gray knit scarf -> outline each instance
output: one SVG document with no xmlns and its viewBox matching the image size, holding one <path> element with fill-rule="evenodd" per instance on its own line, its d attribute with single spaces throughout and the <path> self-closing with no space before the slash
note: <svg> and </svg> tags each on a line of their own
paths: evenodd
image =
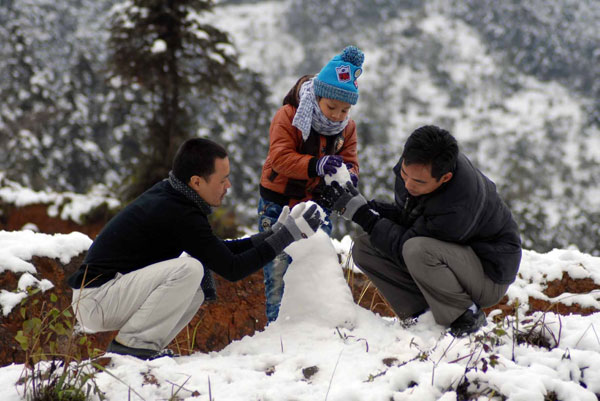
<svg viewBox="0 0 600 401">
<path fill-rule="evenodd" d="M 172 187 L 176 190 L 184 195 L 188 199 L 195 203 L 198 208 L 206 215 L 212 214 L 212 209 L 210 205 L 205 201 L 191 188 L 186 184 L 181 181 L 170 170 L 168 180 Z"/>
<path fill-rule="evenodd" d="M 212 212 L 212 208 L 191 188 L 186 184 L 181 181 L 170 170 L 168 180 L 173 188 L 184 195 L 188 199 L 195 203 L 198 208 L 207 216 Z M 211 270 L 205 267 L 205 273 L 201 283 L 201 287 L 204 293 L 205 300 L 215 300 L 217 296 L 215 282 Z"/>
<path fill-rule="evenodd" d="M 315 129 L 319 134 L 327 136 L 333 136 L 338 134 L 345 129 L 349 121 L 348 114 L 343 121 L 335 122 L 328 119 L 322 112 L 314 92 L 313 81 L 314 78 L 307 81 L 301 86 L 300 93 L 300 98 L 299 105 L 293 120 L 292 125 L 299 129 L 302 133 L 303 140 L 306 141 L 311 132 L 311 127 Z"/>
</svg>

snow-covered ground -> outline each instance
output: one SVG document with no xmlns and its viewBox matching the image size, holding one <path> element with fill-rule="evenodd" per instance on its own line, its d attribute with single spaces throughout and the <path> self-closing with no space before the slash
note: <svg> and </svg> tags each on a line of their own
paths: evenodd
<svg viewBox="0 0 600 401">
<path fill-rule="evenodd" d="M 386 400 L 456 400 L 459 383 L 477 400 L 596 400 L 600 390 L 600 314 L 561 316 L 550 313 L 519 317 L 519 330 L 528 331 L 534 326 L 543 329 L 541 333 L 553 349 L 515 343 L 512 319 L 507 318 L 497 325 L 488 315 L 488 325 L 476 335 L 461 339 L 453 338 L 426 313 L 413 325 L 407 327 L 397 320 L 379 316 L 354 304 L 338 261 L 338 253 L 347 254 L 351 242 L 349 238 L 333 243 L 320 231 L 315 237 L 291 245 L 288 249 L 294 260 L 285 277 L 286 289 L 279 319 L 262 331 L 232 343 L 220 352 L 146 361 L 114 354 L 106 372 L 97 374 L 97 384 L 109 400 L 168 400 L 176 392 L 179 399 L 228 401 L 309 400 L 377 401 Z M 527 309 L 529 296 L 545 299 L 541 291 L 543 283 L 561 277 L 564 270 L 574 278 L 590 278 L 600 284 L 600 259 L 572 250 L 556 250 L 546 254 L 525 251 L 518 279 L 508 292 L 511 302 L 518 298 L 521 312 Z M 0 263 L 3 269 L 32 272 L 22 267 L 32 254 L 48 255 L 68 259 L 88 247 L 90 243 L 78 233 L 51 236 L 22 231 L 18 232 L 0 232 Z M 23 369 L 21 364 L 0 368 L 0 399 L 4 401 L 20 400 L 24 390 L 15 384 Z M 580 295 L 562 294 L 563 301 L 599 308 L 599 293 Z M 10 305 L 0 295 L 0 307 L 10 310 Z"/>
<path fill-rule="evenodd" d="M 80 224 L 83 224 L 83 217 L 92 210 L 105 203 L 109 209 L 115 209 L 119 207 L 121 202 L 109 193 L 108 188 L 100 184 L 95 186 L 86 194 L 81 194 L 70 192 L 57 192 L 35 191 L 5 177 L 5 173 L 0 170 L 0 201 L 19 207 L 35 204 L 44 204 L 48 205 L 48 216 L 53 217 L 58 217 L 63 220 L 70 220 Z"/>
</svg>

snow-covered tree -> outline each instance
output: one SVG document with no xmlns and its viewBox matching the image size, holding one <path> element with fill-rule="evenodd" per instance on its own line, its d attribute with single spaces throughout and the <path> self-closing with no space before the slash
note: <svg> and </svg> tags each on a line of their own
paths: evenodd
<svg viewBox="0 0 600 401">
<path fill-rule="evenodd" d="M 86 191 L 93 184 L 107 179 L 107 173 L 117 167 L 107 151 L 113 143 L 109 129 L 118 113 L 109 113 L 111 93 L 102 75 L 104 38 L 99 28 L 103 22 L 102 17 L 108 6 L 104 1 L 70 0 L 59 2 L 39 0 L 35 1 L 10 1 L 0 3 L 0 97 L 4 100 L 0 109 L 0 142 L 5 150 L 2 154 L 0 164 L 10 177 L 36 189 L 46 189 Z"/>
<path fill-rule="evenodd" d="M 145 111 L 141 119 L 146 119 L 146 126 L 141 131 L 128 133 L 139 143 L 139 155 L 136 161 L 133 178 L 129 184 L 128 196 L 133 197 L 165 177 L 170 169 L 174 155 L 181 143 L 194 134 L 194 110 L 189 107 L 190 96 L 210 97 L 216 88 L 233 87 L 235 83 L 234 75 L 238 67 L 235 55 L 227 34 L 202 21 L 201 15 L 213 7 L 212 0 L 167 0 L 132 0 L 117 5 L 112 9 L 109 49 L 113 79 L 128 87 L 137 89 L 134 99 L 141 102 L 140 107 Z"/>
</svg>

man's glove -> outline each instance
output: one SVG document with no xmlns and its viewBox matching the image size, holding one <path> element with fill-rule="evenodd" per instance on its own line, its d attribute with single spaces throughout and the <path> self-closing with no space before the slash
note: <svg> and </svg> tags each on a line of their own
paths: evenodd
<svg viewBox="0 0 600 401">
<path fill-rule="evenodd" d="M 273 232 L 277 231 L 282 227 L 290 212 L 290 208 L 287 205 L 283 207 L 281 212 L 277 220 L 272 226 L 271 228 Z"/>
<path fill-rule="evenodd" d="M 318 210 L 318 206 L 314 204 L 308 207 L 308 209 L 304 203 L 304 207 L 301 208 L 300 212 L 294 213 L 298 205 L 293 208 L 291 213 L 283 224 L 283 225 L 290 233 L 296 242 L 299 239 L 307 238 L 314 235 L 323 222 L 324 216 L 321 216 L 321 212 Z M 296 217 L 295 214 L 299 214 L 303 213 Z"/>
<path fill-rule="evenodd" d="M 324 186 L 324 188 L 322 192 L 316 201 L 322 207 L 329 210 L 333 210 L 333 205 L 338 199 L 343 194 L 344 190 L 337 181 L 333 181 L 329 184 Z"/>
<path fill-rule="evenodd" d="M 318 206 L 314 204 L 309 207 L 304 202 L 294 206 L 280 228 L 265 240 L 274 250 L 276 255 L 280 253 L 290 244 L 295 241 L 312 236 L 324 222 L 325 216 L 318 210 Z"/>
<path fill-rule="evenodd" d="M 287 219 L 287 217 L 291 215 L 294 219 L 300 216 L 304 210 L 306 205 L 305 201 L 293 206 L 292 213 L 290 213 L 290 209 L 287 205 L 283 207 L 281 212 L 276 222 L 271 227 L 272 231 L 275 232 L 279 230 L 284 224 Z"/>
<path fill-rule="evenodd" d="M 336 182 L 331 183 L 333 203 L 331 209 L 339 213 L 343 217 L 348 220 L 352 220 L 357 210 L 361 207 L 367 204 L 366 200 L 350 182 L 345 183 L 345 189 Z"/>
<path fill-rule="evenodd" d="M 299 203 L 294 206 L 293 207 L 291 211 L 290 216 L 295 219 L 301 216 L 307 205 L 306 202 L 303 202 Z"/>
<path fill-rule="evenodd" d="M 321 176 L 325 176 L 327 174 L 332 175 L 336 173 L 338 167 L 342 166 L 343 160 L 341 156 L 333 155 L 328 155 L 320 158 L 317 162 L 316 167 L 317 175 Z"/>
<path fill-rule="evenodd" d="M 250 236 L 251 243 L 255 246 L 257 246 L 264 241 L 269 237 L 281 229 L 290 212 L 289 208 L 287 205 L 283 207 L 281 212 L 276 222 L 269 227 L 267 224 L 266 228 L 263 224 L 264 231 L 258 233 Z M 265 219 L 265 221 L 271 221 L 266 219 Z"/>
</svg>

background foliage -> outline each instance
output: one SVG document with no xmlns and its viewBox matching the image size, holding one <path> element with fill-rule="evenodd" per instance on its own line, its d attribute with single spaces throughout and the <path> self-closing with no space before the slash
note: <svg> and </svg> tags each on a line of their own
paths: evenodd
<svg viewBox="0 0 600 401">
<path fill-rule="evenodd" d="M 133 195 L 165 174 L 177 143 L 188 136 L 207 136 L 226 145 L 231 154 L 233 190 L 228 200 L 242 224 L 254 225 L 260 169 L 267 151 L 269 122 L 285 92 L 300 75 L 317 72 L 330 57 L 350 42 L 366 50 L 365 73 L 361 78 L 361 98 L 352 115 L 358 123 L 361 166 L 361 189 L 367 197 L 391 198 L 391 167 L 396 163 L 403 141 L 417 126 L 433 123 L 448 129 L 458 138 L 463 150 L 494 181 L 513 210 L 523 232 L 524 246 L 539 251 L 574 245 L 583 251 L 597 254 L 600 220 L 598 153 L 600 146 L 600 84 L 596 79 L 600 72 L 600 3 L 593 0 L 548 2 L 429 0 L 332 0 L 327 8 L 319 0 L 290 0 L 274 3 L 244 0 L 179 2 L 95 0 L 67 0 L 57 3 L 46 0 L 0 1 L 0 144 L 6 150 L 0 156 L 0 168 L 10 177 L 34 189 L 87 191 L 97 182 L 109 183 L 116 193 L 134 187 Z M 270 38 L 261 37 L 267 27 L 254 25 L 267 5 L 278 10 Z M 335 236 L 341 236 L 354 228 L 339 222 Z"/>
</svg>

